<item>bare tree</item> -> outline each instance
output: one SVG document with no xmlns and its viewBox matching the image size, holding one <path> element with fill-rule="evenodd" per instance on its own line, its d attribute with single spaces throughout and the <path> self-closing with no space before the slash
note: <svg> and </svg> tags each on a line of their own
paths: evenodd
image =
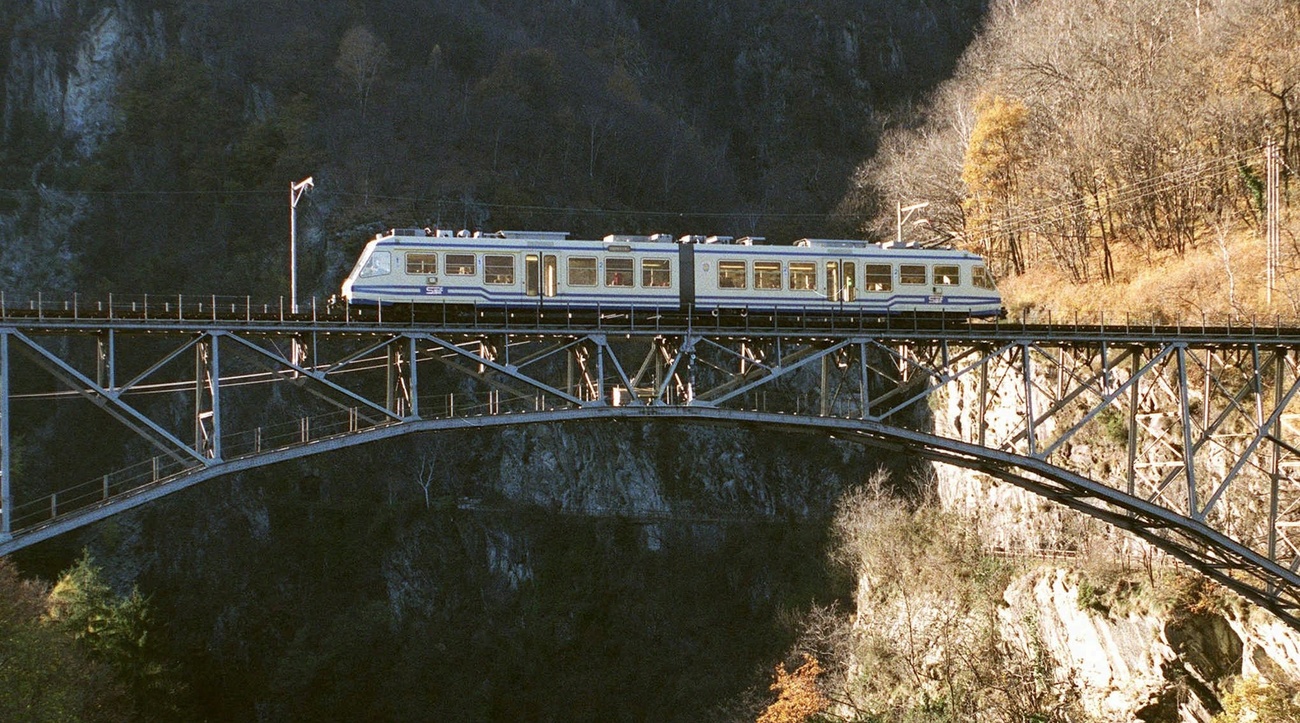
<svg viewBox="0 0 1300 723">
<path fill-rule="evenodd" d="M 389 53 L 386 44 L 379 40 L 369 28 L 359 25 L 351 28 L 344 35 L 339 48 L 339 54 L 335 66 L 354 89 L 360 103 L 362 117 L 365 117 L 369 94 L 381 71 L 388 61 Z"/>
<path fill-rule="evenodd" d="M 428 455 L 421 455 L 419 469 L 415 478 L 415 483 L 423 490 L 425 505 L 428 510 L 431 506 L 431 491 L 435 478 L 435 474 L 437 467 L 434 459 Z"/>
<path fill-rule="evenodd" d="M 1116 267 L 1119 245 L 1137 247 L 1146 258 L 1166 252 L 1180 254 L 1214 238 L 1214 226 L 1228 214 L 1251 223 L 1250 191 L 1241 179 L 1251 174 L 1255 148 L 1268 131 L 1284 145 L 1288 157 L 1300 159 L 1300 60 L 1300 6 L 1292 0 L 1224 0 L 1214 3 L 1171 4 L 1162 0 L 1003 0 L 991 4 L 984 31 L 974 40 L 954 77 L 937 91 L 927 107 L 881 121 L 897 129 L 884 134 L 877 156 L 859 169 L 854 192 L 841 208 L 877 217 L 863 226 L 892 231 L 894 201 L 929 201 L 932 227 L 953 238 L 985 241 L 983 250 L 997 266 L 1017 270 L 1050 263 L 1081 283 L 1097 277 L 1106 282 L 1127 275 Z"/>
</svg>

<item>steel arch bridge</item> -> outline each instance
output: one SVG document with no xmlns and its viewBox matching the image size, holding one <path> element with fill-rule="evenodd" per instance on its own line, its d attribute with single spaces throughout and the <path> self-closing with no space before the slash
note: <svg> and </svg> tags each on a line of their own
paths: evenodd
<svg viewBox="0 0 1300 723">
<path fill-rule="evenodd" d="M 697 317 L 674 313 L 602 313 L 580 321 L 567 314 L 486 310 L 458 323 L 363 316 L 292 315 L 247 303 L 174 299 L 147 306 L 122 303 L 0 310 L 0 554 L 5 554 L 224 474 L 411 433 L 591 419 L 667 419 L 819 433 L 910 453 L 986 473 L 1124 529 L 1260 605 L 1300 630 L 1300 425 L 1300 329 L 1266 328 L 981 324 L 816 315 Z M 114 419 L 141 460 L 133 466 L 68 482 L 52 482 L 56 461 L 31 456 L 28 438 L 75 458 L 108 436 L 62 422 Z"/>
</svg>

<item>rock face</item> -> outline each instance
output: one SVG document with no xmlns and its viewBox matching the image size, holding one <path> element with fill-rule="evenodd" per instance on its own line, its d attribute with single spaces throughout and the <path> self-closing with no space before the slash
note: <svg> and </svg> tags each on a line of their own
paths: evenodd
<svg viewBox="0 0 1300 723">
<path fill-rule="evenodd" d="M 1041 570 L 1021 576 L 1007 589 L 1000 617 L 1004 636 L 1025 645 L 1037 639 L 1060 665 L 1055 675 L 1074 684 L 1087 711 L 1102 721 L 1180 721 L 1204 723 L 1223 710 L 1219 699 L 1235 676 L 1259 676 L 1273 683 L 1290 686 L 1300 679 L 1299 635 L 1257 609 L 1201 611 L 1176 608 L 1158 611 L 1137 609 L 1120 612 L 1089 607 L 1080 596 L 1087 586 L 1079 572 L 1058 568 Z"/>
<path fill-rule="evenodd" d="M 88 157 L 113 129 L 117 114 L 117 89 L 130 66 L 148 57 L 159 60 L 164 50 L 161 14 L 155 13 L 148 22 L 136 16 L 132 3 L 116 3 L 96 10 L 83 3 L 60 3 L 44 0 L 18 19 L 14 41 L 10 43 L 5 80 L 5 134 L 12 132 L 15 113 L 34 112 L 73 141 L 79 156 Z"/>
<path fill-rule="evenodd" d="M 33 112 L 44 118 L 73 141 L 79 156 L 88 157 L 115 127 L 117 91 L 124 73 L 135 63 L 146 57 L 160 57 L 163 49 L 161 15 L 154 15 L 150 24 L 135 16 L 130 3 L 117 3 L 97 9 L 74 3 L 39 1 L 25 10 L 19 8 L 16 16 L 22 18 L 15 30 L 15 39 L 9 49 L 5 82 L 4 134 L 11 132 L 17 112 Z"/>
<path fill-rule="evenodd" d="M 4 68 L 3 109 L 0 142 L 33 145 L 34 125 L 43 125 L 54 139 L 28 149 L 26 156 L 38 151 L 22 181 L 23 191 L 12 195 L 14 206 L 0 210 L 0 284 L 10 293 L 66 291 L 74 287 L 78 241 L 71 230 L 84 219 L 89 200 L 82 194 L 64 191 L 45 180 L 89 158 L 115 127 L 119 86 L 126 71 L 145 57 L 161 57 L 163 34 L 160 14 L 150 24 L 135 16 L 130 3 L 114 3 L 106 7 L 90 3 L 18 0 L 12 38 L 0 68 Z"/>
<path fill-rule="evenodd" d="M 782 616 L 849 591 L 823 560 L 828 519 L 841 492 L 886 463 L 845 442 L 674 424 L 602 424 L 536 426 L 492 434 L 454 433 L 393 441 L 201 487 L 97 527 L 69 544 L 68 555 L 86 543 L 120 584 L 149 590 L 168 625 L 169 648 L 185 659 L 196 697 L 207 712 L 229 718 L 316 719 L 329 713 L 347 719 L 707 718 L 718 704 L 759 685 L 792 636 Z M 356 689 L 324 689 L 322 680 L 353 679 Z"/>
<path fill-rule="evenodd" d="M 114 129 L 116 95 L 122 74 L 136 60 L 149 53 L 150 47 L 157 48 L 158 44 L 137 35 L 141 25 L 116 8 L 106 8 L 92 19 L 76 51 L 74 61 L 67 74 L 60 114 L 64 133 L 77 139 L 76 148 L 81 156 L 89 156 L 105 136 Z"/>
<path fill-rule="evenodd" d="M 1028 492 L 984 475 L 940 465 L 936 474 L 938 499 L 943 508 L 975 521 L 983 533 L 986 548 L 1006 554 L 1059 557 L 1066 562 L 1021 575 L 1007 588 L 999 615 L 1003 636 L 1027 649 L 1040 644 L 1059 665 L 1054 675 L 1076 687 L 1086 712 L 1103 721 L 1209 721 L 1223 710 L 1220 699 L 1236 676 L 1257 676 L 1288 687 L 1300 680 L 1300 635 L 1269 615 L 1221 592 L 1207 598 L 1175 599 L 1154 603 L 1114 606 L 1098 602 L 1096 587 L 1116 584 L 1096 581 L 1095 567 L 1159 558 L 1145 543 Z M 934 410 L 934 426 L 940 434 L 958 435 L 976 429 L 977 391 L 972 383 L 956 384 L 940 398 Z M 994 396 L 1009 402 L 990 405 L 987 420 L 992 438 L 1019 427 L 1019 383 L 995 390 Z M 1086 438 L 1068 451 L 1069 463 L 1084 474 L 1099 475 L 1108 462 L 1101 444 L 1089 444 Z M 1153 577 L 1137 584 L 1157 589 L 1165 584 Z M 1069 566 L 1070 558 L 1089 561 L 1077 568 Z M 1207 605 L 1210 598 L 1228 603 Z"/>
</svg>

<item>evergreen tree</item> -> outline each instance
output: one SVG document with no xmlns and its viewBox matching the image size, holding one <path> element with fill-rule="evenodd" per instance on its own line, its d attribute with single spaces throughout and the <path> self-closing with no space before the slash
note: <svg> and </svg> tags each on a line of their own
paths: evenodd
<svg viewBox="0 0 1300 723">
<path fill-rule="evenodd" d="M 129 703 L 124 686 L 116 681 L 109 666 L 99 662 L 60 629 L 42 622 L 42 617 L 47 608 L 47 586 L 20 579 L 12 563 L 6 558 L 0 558 L 0 720 L 42 722 L 84 721 L 91 722 L 128 720 Z"/>
<path fill-rule="evenodd" d="M 94 660 L 107 664 L 129 691 L 135 703 L 137 720 L 175 720 L 180 712 L 178 700 L 185 691 L 172 672 L 157 653 L 150 637 L 150 608 L 148 599 L 135 588 L 126 597 L 115 594 L 88 553 L 60 577 L 50 593 L 44 620 L 54 628 L 67 634 L 87 651 Z"/>
</svg>

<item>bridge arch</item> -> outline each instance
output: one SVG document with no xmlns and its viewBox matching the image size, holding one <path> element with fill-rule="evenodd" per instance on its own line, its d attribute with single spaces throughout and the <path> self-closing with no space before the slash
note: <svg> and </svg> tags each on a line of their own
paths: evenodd
<svg viewBox="0 0 1300 723">
<path fill-rule="evenodd" d="M 635 406 L 589 406 L 574 409 L 490 415 L 409 420 L 199 467 L 21 530 L 0 544 L 0 554 L 6 554 L 215 478 L 332 451 L 406 435 L 444 431 L 486 429 L 589 420 L 663 420 L 822 434 L 869 446 L 895 450 L 989 475 L 1128 531 L 1277 616 L 1300 631 L 1300 575 L 1213 529 L 1209 525 L 1037 458 L 999 450 L 864 419 L 794 415 L 712 407 L 639 405 Z"/>
</svg>

